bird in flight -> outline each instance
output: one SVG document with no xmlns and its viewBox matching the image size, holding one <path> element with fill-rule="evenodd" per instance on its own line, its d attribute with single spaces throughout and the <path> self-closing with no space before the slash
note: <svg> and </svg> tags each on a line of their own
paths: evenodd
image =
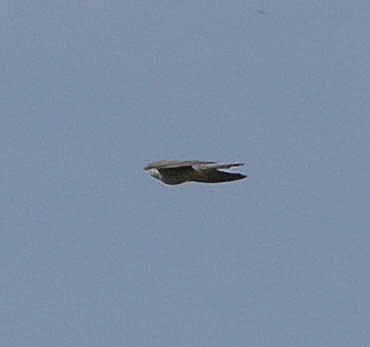
<svg viewBox="0 0 370 347">
<path fill-rule="evenodd" d="M 154 162 L 148 164 L 144 169 L 146 171 L 153 177 L 169 185 L 175 185 L 187 182 L 216 183 L 229 182 L 242 179 L 247 177 L 246 175 L 238 173 L 232 173 L 218 170 L 221 169 L 227 169 L 244 165 L 243 163 L 221 164 L 211 161 L 184 161 L 162 160 Z"/>
</svg>

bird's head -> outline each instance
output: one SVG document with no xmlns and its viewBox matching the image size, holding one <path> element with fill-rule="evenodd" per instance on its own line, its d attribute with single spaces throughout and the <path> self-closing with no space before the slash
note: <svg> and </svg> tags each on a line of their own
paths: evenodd
<svg viewBox="0 0 370 347">
<path fill-rule="evenodd" d="M 159 170 L 155 168 L 150 168 L 146 167 L 144 170 L 153 177 L 158 179 L 162 178 L 161 177 Z"/>
</svg>

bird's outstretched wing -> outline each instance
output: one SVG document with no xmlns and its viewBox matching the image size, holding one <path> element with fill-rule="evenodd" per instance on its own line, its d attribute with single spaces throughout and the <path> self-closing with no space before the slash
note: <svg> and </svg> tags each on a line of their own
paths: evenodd
<svg viewBox="0 0 370 347">
<path fill-rule="evenodd" d="M 191 181 L 207 183 L 215 183 L 228 182 L 242 179 L 246 177 L 246 175 L 238 173 L 231 173 L 218 170 L 221 169 L 226 169 L 234 167 L 242 166 L 243 163 L 219 164 L 215 163 L 208 163 L 204 165 L 202 164 L 193 166 L 195 171 L 192 176 Z"/>
<path fill-rule="evenodd" d="M 149 164 L 144 168 L 145 170 L 153 168 L 160 169 L 167 169 L 184 167 L 189 166 L 199 165 L 216 164 L 215 162 L 209 161 L 186 161 L 166 160 L 163 160 L 159 161 L 153 162 Z"/>
<path fill-rule="evenodd" d="M 212 183 L 217 183 L 228 182 L 242 179 L 248 176 L 238 173 L 232 173 L 214 170 L 213 170 L 206 173 L 202 173 L 197 175 L 193 175 L 192 179 L 190 180 L 195 182 Z"/>
</svg>

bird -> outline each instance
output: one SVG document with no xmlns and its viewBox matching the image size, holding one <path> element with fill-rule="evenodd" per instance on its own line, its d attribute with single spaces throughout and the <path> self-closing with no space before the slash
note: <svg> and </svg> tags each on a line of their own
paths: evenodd
<svg viewBox="0 0 370 347">
<path fill-rule="evenodd" d="M 221 169 L 227 169 L 244 165 L 244 163 L 218 164 L 217 162 L 211 161 L 199 161 L 195 160 L 191 161 L 160 160 L 148 164 L 144 169 L 147 172 L 153 177 L 168 185 L 176 185 L 188 182 L 213 183 L 231 182 L 232 181 L 240 180 L 247 177 L 246 175 L 239 173 L 232 173 L 218 170 Z"/>
</svg>

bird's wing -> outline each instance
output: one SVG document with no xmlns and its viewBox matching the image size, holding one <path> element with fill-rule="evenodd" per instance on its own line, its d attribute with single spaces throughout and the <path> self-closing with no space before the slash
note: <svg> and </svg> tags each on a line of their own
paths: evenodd
<svg viewBox="0 0 370 347">
<path fill-rule="evenodd" d="M 206 161 L 185 161 L 165 160 L 160 160 L 162 161 L 158 161 L 148 164 L 146 168 L 145 169 L 155 168 L 160 169 L 170 169 L 184 167 L 190 167 L 198 165 L 205 165 L 214 163 L 216 162 Z"/>
<path fill-rule="evenodd" d="M 193 165 L 194 169 L 198 171 L 207 170 L 227 169 L 229 168 L 236 167 L 244 165 L 244 163 L 238 163 L 224 164 L 220 164 L 213 162 L 200 162 Z"/>
<path fill-rule="evenodd" d="M 202 171 L 194 173 L 191 177 L 191 181 L 207 183 L 215 183 L 228 182 L 242 179 L 248 176 L 238 173 L 232 173 L 214 170 L 210 170 L 208 171 Z"/>
</svg>

